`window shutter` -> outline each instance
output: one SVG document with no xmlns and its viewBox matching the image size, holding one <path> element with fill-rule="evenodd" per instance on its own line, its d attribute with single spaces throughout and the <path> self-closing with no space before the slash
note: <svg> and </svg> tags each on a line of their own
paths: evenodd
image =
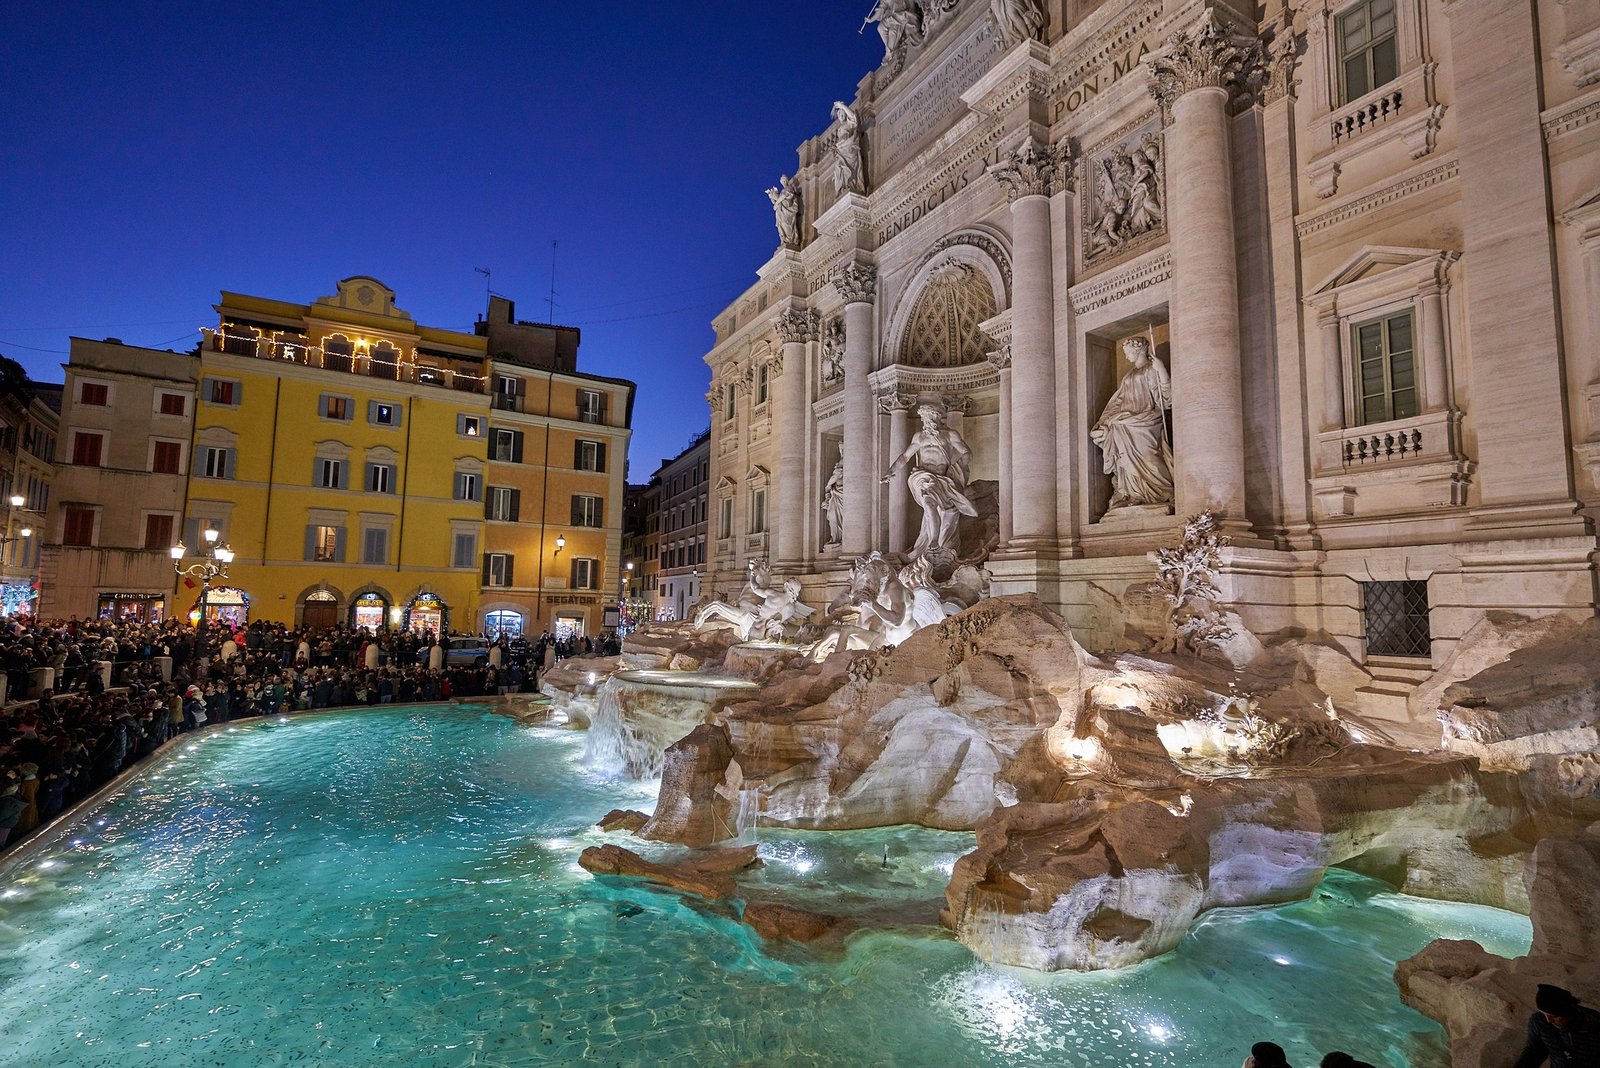
<svg viewBox="0 0 1600 1068">
<path fill-rule="evenodd" d="M 602 391 L 597 391 L 599 417 L 598 422 L 603 425 L 605 424 L 607 419 L 608 399 L 608 394 Z"/>
<path fill-rule="evenodd" d="M 242 405 L 242 391 L 243 383 L 239 381 L 232 381 L 232 405 L 237 406 Z"/>
<path fill-rule="evenodd" d="M 365 471 L 363 485 L 369 492 L 376 491 L 377 485 L 377 478 L 376 471 L 380 465 L 369 463 L 365 465 Z"/>
<path fill-rule="evenodd" d="M 311 561 L 315 559 L 316 538 L 316 527 L 313 525 L 308 525 L 305 529 L 304 560 Z"/>
<path fill-rule="evenodd" d="M 322 483 L 322 465 L 323 461 L 321 457 L 316 457 L 313 461 L 313 471 L 310 480 L 310 485 L 314 487 L 320 487 Z"/>
<path fill-rule="evenodd" d="M 452 495 L 454 499 L 462 499 L 464 493 L 463 474 L 458 472 L 454 475 Z"/>
<path fill-rule="evenodd" d="M 493 506 L 495 498 L 494 491 L 491 489 L 485 493 L 483 505 L 484 519 L 487 521 L 499 518 L 493 514 Z"/>
<path fill-rule="evenodd" d="M 514 522 L 519 520 L 520 516 L 520 490 L 516 489 L 512 489 L 510 493 L 510 513 L 508 518 Z"/>
<path fill-rule="evenodd" d="M 402 425 L 404 413 L 404 405 L 398 402 L 391 404 L 392 421 L 391 425 L 397 428 Z"/>
<path fill-rule="evenodd" d="M 606 462 L 606 445 L 604 442 L 596 443 L 597 461 L 596 470 L 604 473 L 607 469 Z"/>
<path fill-rule="evenodd" d="M 605 499 L 597 497 L 593 499 L 595 503 L 594 525 L 598 527 L 604 527 L 605 523 Z"/>
<path fill-rule="evenodd" d="M 569 584 L 573 589 L 581 588 L 579 585 L 579 562 L 575 558 L 570 566 L 570 573 Z"/>
<path fill-rule="evenodd" d="M 523 463 L 523 440 L 524 434 L 520 431 L 514 431 L 512 439 L 512 462 L 519 463 Z"/>
<path fill-rule="evenodd" d="M 576 470 L 583 470 L 583 448 L 584 444 L 583 440 L 579 439 L 574 442 L 573 467 Z"/>
<path fill-rule="evenodd" d="M 368 422 L 376 424 L 378 415 L 378 402 L 375 400 L 369 400 L 368 405 Z"/>
<path fill-rule="evenodd" d="M 335 527 L 334 562 L 343 563 L 346 559 L 347 528 L 343 526 Z"/>
<path fill-rule="evenodd" d="M 572 525 L 576 526 L 581 525 L 581 498 L 575 494 L 571 499 L 571 514 L 570 521 Z"/>
<path fill-rule="evenodd" d="M 491 554 L 486 552 L 482 555 L 481 562 L 481 585 L 485 587 L 489 586 L 490 582 L 491 560 Z"/>
<path fill-rule="evenodd" d="M 347 461 L 340 461 L 338 470 L 339 474 L 338 481 L 338 488 L 342 490 L 349 488 L 349 481 L 351 464 Z"/>
<path fill-rule="evenodd" d="M 514 585 L 514 555 L 507 553 L 504 557 L 504 585 L 509 587 Z"/>
</svg>

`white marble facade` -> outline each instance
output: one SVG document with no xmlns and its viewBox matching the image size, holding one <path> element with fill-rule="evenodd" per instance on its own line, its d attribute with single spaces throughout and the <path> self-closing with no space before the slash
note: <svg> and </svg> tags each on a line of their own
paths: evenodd
<svg viewBox="0 0 1600 1068">
<path fill-rule="evenodd" d="M 1042 41 L 1003 32 L 988 0 L 933 0 L 890 6 L 919 14 L 825 130 L 801 146 L 794 178 L 801 214 L 751 287 L 714 321 L 709 592 L 735 592 L 753 558 L 806 580 L 808 602 L 825 605 L 867 551 L 910 552 L 922 519 L 894 462 L 917 431 L 919 405 L 937 403 L 967 445 L 977 539 L 988 539 L 996 592 L 1038 591 L 1093 645 L 1112 646 L 1121 634 L 1124 592 L 1153 574 L 1146 553 L 1177 540 L 1185 517 L 1211 510 L 1228 536 L 1222 591 L 1258 634 L 1304 631 L 1336 639 L 1398 694 L 1487 610 L 1594 613 L 1600 435 L 1600 8 L 1577 0 L 1212 0 L 1047 0 Z M 1425 652 L 1369 656 L 1365 598 L 1376 582 L 1427 584 Z M 1119 493 L 1096 427 L 1137 393 L 1138 432 L 1113 434 L 1132 494 Z M 1126 448 L 1169 448 L 1149 464 Z M 1170 388 L 1166 428 L 1153 417 Z M 1118 392 L 1133 372 L 1150 382 Z"/>
</svg>

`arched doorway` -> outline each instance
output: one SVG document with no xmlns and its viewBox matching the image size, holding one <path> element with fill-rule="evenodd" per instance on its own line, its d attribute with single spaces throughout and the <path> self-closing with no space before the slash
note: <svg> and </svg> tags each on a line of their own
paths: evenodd
<svg viewBox="0 0 1600 1068">
<path fill-rule="evenodd" d="M 302 617 L 302 625 L 305 629 L 318 630 L 328 629 L 336 626 L 338 622 L 338 604 L 336 596 L 325 589 L 307 595 L 303 604 Z"/>
<path fill-rule="evenodd" d="M 376 633 L 386 628 L 388 622 L 389 601 L 384 593 L 374 590 L 369 590 L 355 596 L 351 604 L 351 625 L 357 629 Z"/>
<path fill-rule="evenodd" d="M 485 635 L 494 639 L 502 635 L 513 639 L 522 635 L 524 624 L 524 615 L 520 612 L 507 609 L 501 609 L 488 612 L 485 617 Z"/>
</svg>

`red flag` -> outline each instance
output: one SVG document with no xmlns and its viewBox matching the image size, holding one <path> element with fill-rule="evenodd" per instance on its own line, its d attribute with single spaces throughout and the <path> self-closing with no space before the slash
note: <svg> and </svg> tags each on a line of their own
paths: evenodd
<svg viewBox="0 0 1600 1068">
<path fill-rule="evenodd" d="M 191 578 L 185 577 L 184 582 L 185 587 L 189 589 L 194 589 L 196 585 L 195 581 Z"/>
</svg>

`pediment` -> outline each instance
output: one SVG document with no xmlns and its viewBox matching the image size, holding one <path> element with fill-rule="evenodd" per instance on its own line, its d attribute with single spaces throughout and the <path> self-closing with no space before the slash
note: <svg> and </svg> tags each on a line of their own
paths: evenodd
<svg viewBox="0 0 1600 1068">
<path fill-rule="evenodd" d="M 336 307 L 380 316 L 411 320 L 411 315 L 395 306 L 395 291 L 374 277 L 358 275 L 339 280 L 335 294 L 319 298 L 315 301 L 316 305 Z"/>
<path fill-rule="evenodd" d="M 1456 254 L 1438 249 L 1397 246 L 1379 246 L 1365 245 L 1340 267 L 1325 278 L 1309 292 L 1312 297 L 1328 295 L 1353 284 L 1371 279 L 1394 270 L 1407 267 L 1436 267 L 1455 258 Z"/>
<path fill-rule="evenodd" d="M 715 483 L 715 489 L 719 494 L 732 493 L 736 488 L 736 481 L 730 476 L 724 475 Z"/>
<path fill-rule="evenodd" d="M 1568 207 L 1560 215 L 1561 220 L 1579 231 L 1580 241 L 1587 242 L 1593 240 L 1600 231 L 1600 189 L 1596 189 L 1591 194 Z"/>
<path fill-rule="evenodd" d="M 752 465 L 745 477 L 745 482 L 759 485 L 765 485 L 770 483 L 770 474 L 769 470 L 759 464 L 757 465 Z"/>
</svg>

